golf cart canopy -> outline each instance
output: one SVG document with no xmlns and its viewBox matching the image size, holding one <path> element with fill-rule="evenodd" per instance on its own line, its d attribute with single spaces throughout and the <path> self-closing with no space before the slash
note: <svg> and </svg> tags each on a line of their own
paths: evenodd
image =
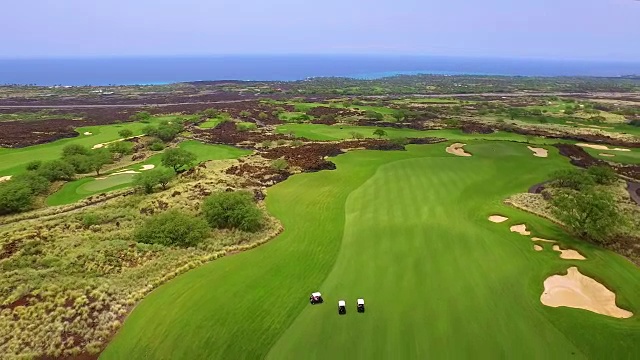
<svg viewBox="0 0 640 360">
<path fill-rule="evenodd" d="M 311 294 L 313 297 L 321 297 L 321 293 L 319 292 L 315 292 Z"/>
<path fill-rule="evenodd" d="M 364 299 L 358 299 L 357 302 L 358 305 L 364 305 Z"/>
<path fill-rule="evenodd" d="M 341 300 L 340 300 L 338 305 L 342 307 L 346 306 L 346 305 L 345 301 Z"/>
</svg>

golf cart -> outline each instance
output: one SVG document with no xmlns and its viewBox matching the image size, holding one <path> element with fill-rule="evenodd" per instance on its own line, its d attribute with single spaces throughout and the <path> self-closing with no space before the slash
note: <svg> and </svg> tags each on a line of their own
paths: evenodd
<svg viewBox="0 0 640 360">
<path fill-rule="evenodd" d="M 315 292 L 311 294 L 309 299 L 311 304 L 314 304 L 323 303 L 323 299 L 320 292 Z"/>
<path fill-rule="evenodd" d="M 344 300 L 340 300 L 338 303 L 338 313 L 341 314 L 346 314 L 346 304 Z"/>
<path fill-rule="evenodd" d="M 360 314 L 361 313 L 365 312 L 364 299 L 357 299 L 357 310 Z"/>
</svg>

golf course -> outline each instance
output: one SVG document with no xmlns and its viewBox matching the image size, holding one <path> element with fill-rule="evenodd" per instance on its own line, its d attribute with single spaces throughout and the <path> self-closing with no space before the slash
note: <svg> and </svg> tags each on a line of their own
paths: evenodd
<svg viewBox="0 0 640 360">
<path fill-rule="evenodd" d="M 333 158 L 336 170 L 297 174 L 267 190 L 266 209 L 283 223 L 284 230 L 278 237 L 255 249 L 227 256 L 186 272 L 156 289 L 137 304 L 100 359 L 268 359 L 498 358 L 557 359 L 561 358 L 600 359 L 640 358 L 640 271 L 632 262 L 610 251 L 573 238 L 550 221 L 505 205 L 503 201 L 513 194 L 525 192 L 531 185 L 547 180 L 553 172 L 573 166 L 553 146 L 544 146 L 549 157 L 535 157 L 526 144 L 502 140 L 465 140 L 464 150 L 472 156 L 457 156 L 444 151 L 453 141 L 428 145 L 408 145 L 406 151 L 354 150 Z M 541 303 L 546 278 L 565 274 L 572 266 L 615 293 L 615 306 L 634 314 L 625 319 L 567 306 L 551 307 Z M 540 242 L 536 251 L 530 236 L 554 240 L 564 249 L 576 249 L 586 260 L 562 259 L 549 242 Z M 322 134 L 323 124 L 304 134 L 324 139 L 344 137 L 348 130 Z M 314 291 L 322 292 L 324 304 L 310 305 L 307 298 Z M 528 237 L 509 230 L 511 226 L 524 224 L 531 233 Z M 366 313 L 356 313 L 357 298 L 366 299 Z M 337 315 L 337 301 L 346 300 L 347 315 Z M 506 217 L 505 222 L 495 223 L 487 219 L 494 214 Z M 288 123 L 286 130 L 303 131 Z"/>
</svg>

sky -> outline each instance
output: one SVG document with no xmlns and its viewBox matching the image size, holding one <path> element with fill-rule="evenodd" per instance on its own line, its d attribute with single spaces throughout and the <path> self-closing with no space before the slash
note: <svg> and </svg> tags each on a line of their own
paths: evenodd
<svg viewBox="0 0 640 360">
<path fill-rule="evenodd" d="M 640 0 L 325 0 L 27 0 L 3 1 L 0 19 L 0 58 L 151 56 L 171 56 L 249 54 L 351 54 L 440 55 L 477 57 L 515 58 L 578 59 L 640 61 Z"/>
</svg>

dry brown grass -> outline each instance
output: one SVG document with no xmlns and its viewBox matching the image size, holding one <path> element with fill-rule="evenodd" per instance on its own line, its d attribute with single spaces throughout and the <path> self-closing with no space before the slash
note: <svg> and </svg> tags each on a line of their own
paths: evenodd
<svg viewBox="0 0 640 360">
<path fill-rule="evenodd" d="M 197 213 L 202 199 L 213 191 L 234 188 L 240 179 L 223 172 L 236 160 L 212 162 L 188 176 L 183 176 L 167 190 L 147 196 L 136 194 L 120 196 L 93 204 L 90 200 L 79 204 L 45 209 L 2 219 L 4 223 L 0 232 L 0 270 L 4 274 L 0 279 L 0 358 L 49 356 L 69 356 L 83 352 L 96 353 L 100 351 L 134 305 L 153 289 L 180 274 L 217 258 L 260 245 L 277 235 L 283 228 L 275 218 L 267 216 L 263 231 L 254 234 L 230 230 L 212 230 L 210 237 L 194 248 L 183 249 L 136 243 L 132 238 L 132 231 L 150 214 L 170 208 L 175 208 Z"/>
</svg>

